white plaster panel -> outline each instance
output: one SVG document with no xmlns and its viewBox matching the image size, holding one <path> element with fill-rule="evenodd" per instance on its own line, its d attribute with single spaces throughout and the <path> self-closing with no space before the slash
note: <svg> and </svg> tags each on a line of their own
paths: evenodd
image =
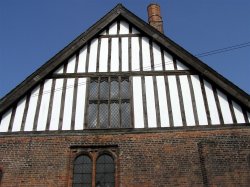
<svg viewBox="0 0 250 187">
<path fill-rule="evenodd" d="M 229 106 L 228 99 L 227 101 L 227 96 L 223 93 L 217 89 L 218 96 L 220 105 L 223 118 L 225 124 L 229 123 L 233 123 L 231 113 Z"/>
<path fill-rule="evenodd" d="M 106 30 L 104 30 L 104 31 L 99 34 L 101 35 L 107 35 L 106 32 Z"/>
<path fill-rule="evenodd" d="M 150 50 L 149 43 L 149 39 L 145 37 L 142 37 L 142 50 L 143 66 L 143 70 L 146 71 L 150 71 L 151 69 L 151 65 Z"/>
<path fill-rule="evenodd" d="M 86 89 L 86 78 L 79 78 L 78 81 L 77 98 L 76 102 L 76 106 L 75 123 L 75 130 L 82 130 L 84 127 L 84 117 L 85 105 Z"/>
<path fill-rule="evenodd" d="M 137 128 L 144 128 L 144 122 L 143 107 L 142 92 L 142 88 L 141 77 L 133 77 L 133 100 L 134 108 L 134 127 Z"/>
<path fill-rule="evenodd" d="M 122 71 L 129 71 L 129 67 L 128 56 L 128 38 L 123 38 L 121 39 L 122 45 Z"/>
<path fill-rule="evenodd" d="M 157 127 L 156 115 L 155 102 L 154 88 L 153 84 L 153 80 L 152 76 L 145 76 L 145 80 L 146 94 L 146 103 L 147 109 L 148 127 Z"/>
<path fill-rule="evenodd" d="M 161 71 L 163 69 L 162 66 L 161 50 L 159 46 L 155 43 L 153 43 L 153 49 L 154 65 L 154 69 L 158 71 Z"/>
<path fill-rule="evenodd" d="M 173 118 L 174 126 L 183 126 L 182 121 L 181 113 L 180 108 L 180 103 L 178 93 L 177 85 L 176 80 L 176 76 L 168 76 L 169 88 L 170 92 L 170 96 L 172 105 L 171 104 L 172 108 Z"/>
<path fill-rule="evenodd" d="M 13 124 L 12 131 L 20 131 L 22 122 L 23 115 L 26 101 L 26 97 L 25 97 L 19 101 L 17 105 L 15 116 Z"/>
<path fill-rule="evenodd" d="M 117 22 L 116 22 L 112 24 L 109 29 L 109 34 L 117 34 Z"/>
<path fill-rule="evenodd" d="M 120 34 L 129 34 L 129 24 L 127 22 L 123 21 L 121 21 L 120 24 Z"/>
<path fill-rule="evenodd" d="M 133 27 L 132 30 L 132 34 L 139 34 L 139 31 Z"/>
<path fill-rule="evenodd" d="M 3 114 L 1 121 L 0 128 L 0 132 L 7 132 L 9 127 L 10 119 L 11 119 L 12 109 L 9 110 Z"/>
<path fill-rule="evenodd" d="M 63 83 L 63 79 L 56 79 L 54 95 L 52 108 L 51 117 L 50 125 L 49 129 L 52 130 L 58 130 L 59 121 L 60 113 L 61 100 L 62 94 Z"/>
<path fill-rule="evenodd" d="M 69 59 L 67 67 L 66 73 L 74 73 L 75 69 L 76 60 L 76 56 L 75 55 Z"/>
<path fill-rule="evenodd" d="M 57 69 L 54 73 L 58 74 L 63 73 L 63 68 L 64 66 L 63 65 Z"/>
<path fill-rule="evenodd" d="M 173 59 L 173 58 L 170 54 L 165 51 L 164 52 L 164 57 L 165 69 L 168 70 L 174 70 Z"/>
<path fill-rule="evenodd" d="M 140 71 L 140 66 L 139 51 L 139 38 L 137 37 L 132 37 L 131 39 L 131 43 L 132 47 L 131 45 L 132 55 L 132 71 Z"/>
<path fill-rule="evenodd" d="M 74 78 L 70 78 L 68 79 L 67 80 L 67 84 L 65 98 L 64 112 L 63 117 L 62 130 L 70 130 L 71 126 L 72 109 L 73 101 L 73 97 L 74 87 L 75 79 Z"/>
<path fill-rule="evenodd" d="M 185 113 L 186 118 L 187 126 L 195 126 L 195 121 L 194 116 L 192 103 L 190 89 L 188 80 L 186 75 L 182 75 L 184 76 L 179 76 L 180 80 L 181 88 L 183 97 L 183 101 Z"/>
<path fill-rule="evenodd" d="M 108 68 L 108 38 L 101 38 L 100 54 L 99 65 L 99 72 L 107 72 Z"/>
<path fill-rule="evenodd" d="M 32 92 L 30 98 L 30 99 L 27 115 L 25 124 L 24 131 L 31 131 L 33 130 L 33 126 L 35 114 L 37 105 L 39 90 L 40 90 L 40 86 L 37 86 Z"/>
<path fill-rule="evenodd" d="M 159 101 L 160 117 L 161 127 L 168 127 L 170 126 L 169 122 L 168 107 L 167 99 L 166 94 L 166 90 L 164 76 L 158 76 L 156 77 L 157 83 L 158 95 Z"/>
<path fill-rule="evenodd" d="M 210 112 L 211 124 L 220 124 L 220 122 L 217 108 L 214 95 L 211 84 L 204 80 L 205 91 L 206 93 L 208 105 L 209 111 Z"/>
<path fill-rule="evenodd" d="M 89 67 L 88 72 L 96 72 L 96 65 L 97 57 L 97 53 L 98 39 L 93 39 L 95 40 L 92 40 L 90 48 L 89 61 Z"/>
<path fill-rule="evenodd" d="M 189 70 L 189 68 L 179 61 L 177 59 L 177 70 Z"/>
<path fill-rule="evenodd" d="M 198 75 L 191 75 L 191 80 L 193 87 L 195 99 L 197 112 L 198 116 L 199 125 L 206 125 L 208 124 L 206 111 L 205 106 L 205 105 L 201 88 L 200 80 Z"/>
<path fill-rule="evenodd" d="M 39 114 L 37 128 L 38 131 L 42 131 L 46 129 L 47 118 L 48 114 L 49 105 L 51 92 L 52 83 L 52 79 L 48 79 L 50 80 L 46 80 L 44 86 L 41 102 Z"/>
<path fill-rule="evenodd" d="M 77 71 L 79 73 L 85 73 L 86 61 L 87 47 L 85 46 L 80 50 L 79 57 Z"/>
<path fill-rule="evenodd" d="M 119 51 L 118 38 L 112 38 L 111 51 L 111 68 L 110 66 L 111 72 L 115 72 L 119 71 Z"/>
<path fill-rule="evenodd" d="M 237 102 L 232 101 L 234 111 L 237 122 L 238 123 L 245 123 L 245 121 L 241 106 L 236 103 Z"/>
<path fill-rule="evenodd" d="M 250 122 L 250 112 L 247 112 L 248 118 L 249 124 Z"/>
</svg>

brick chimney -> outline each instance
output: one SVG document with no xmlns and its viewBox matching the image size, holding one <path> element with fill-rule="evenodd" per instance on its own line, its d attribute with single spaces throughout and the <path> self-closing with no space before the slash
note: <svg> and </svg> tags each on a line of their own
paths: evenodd
<svg viewBox="0 0 250 187">
<path fill-rule="evenodd" d="M 149 24 L 155 28 L 159 31 L 163 33 L 163 22 L 160 11 L 160 6 L 158 4 L 154 3 L 153 3 L 147 6 L 149 7 L 147 7 L 148 13 L 148 20 Z"/>
</svg>

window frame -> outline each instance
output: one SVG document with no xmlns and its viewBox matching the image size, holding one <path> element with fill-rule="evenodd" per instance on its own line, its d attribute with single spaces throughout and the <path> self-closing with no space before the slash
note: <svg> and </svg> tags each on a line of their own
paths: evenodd
<svg viewBox="0 0 250 187">
<path fill-rule="evenodd" d="M 113 158 L 115 170 L 114 173 L 114 186 L 117 187 L 119 186 L 119 181 L 118 174 L 119 170 L 118 155 L 118 147 L 116 146 L 107 146 L 103 145 L 105 146 L 94 146 L 90 147 L 82 146 L 76 146 L 76 149 L 73 145 L 73 150 L 71 150 L 72 157 L 71 162 L 71 178 L 70 182 L 71 181 L 69 186 L 74 186 L 74 165 L 75 161 L 79 156 L 84 155 L 88 156 L 91 160 L 92 164 L 92 174 L 91 187 L 96 187 L 96 163 L 98 158 L 103 155 L 108 155 Z"/>
<path fill-rule="evenodd" d="M 103 76 L 89 77 L 87 82 L 88 82 L 86 90 L 87 90 L 85 103 L 85 107 L 84 128 L 87 129 L 118 129 L 123 128 L 127 129 L 132 128 L 134 127 L 133 114 L 133 101 L 132 80 L 131 76 L 125 75 L 105 75 L 107 76 Z M 111 125 L 111 104 L 113 103 L 119 103 L 119 124 L 114 126 Z M 108 118 L 104 121 L 108 121 L 106 126 L 100 124 L 100 105 L 106 102 L 108 106 Z M 100 91 L 101 83 L 103 79 L 108 81 L 108 85 L 109 95 L 107 99 L 101 99 L 100 96 Z M 97 119 L 96 125 L 91 126 L 89 123 L 89 109 L 91 104 L 97 104 L 96 108 L 93 106 L 96 111 L 96 121 Z M 130 119 L 130 123 L 123 123 L 122 118 L 122 106 L 125 103 L 129 103 L 129 108 L 128 114 Z M 118 96 L 119 97 L 115 99 L 111 98 L 111 84 L 112 80 L 117 80 L 119 89 Z M 97 85 L 98 89 L 97 94 L 97 98 L 95 99 L 90 98 L 90 85 L 92 81 L 97 80 Z M 124 98 L 120 95 L 122 95 L 122 89 L 121 87 L 123 80 L 127 80 L 128 84 L 127 86 L 128 90 L 128 98 Z"/>
</svg>

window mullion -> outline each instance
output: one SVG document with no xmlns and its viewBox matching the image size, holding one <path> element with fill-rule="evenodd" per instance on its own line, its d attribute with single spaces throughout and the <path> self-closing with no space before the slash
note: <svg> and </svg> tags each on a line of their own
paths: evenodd
<svg viewBox="0 0 250 187">
<path fill-rule="evenodd" d="M 100 89 L 101 81 L 101 77 L 99 77 L 98 80 L 98 89 L 97 104 L 97 121 L 96 128 L 100 128 L 100 120 L 99 116 L 100 108 Z"/>
<path fill-rule="evenodd" d="M 118 82 L 119 90 L 118 95 L 119 109 L 119 128 L 121 128 L 122 121 L 121 117 L 122 119 L 121 112 L 121 99 L 122 101 L 121 94 L 121 83 L 122 81 L 120 75 L 118 78 Z"/>
<path fill-rule="evenodd" d="M 109 93 L 108 100 L 108 128 L 110 128 L 111 120 L 110 122 L 111 118 L 111 111 L 110 110 L 111 106 L 110 108 L 111 100 L 111 77 L 108 77 L 108 83 L 109 91 L 108 95 Z"/>
<path fill-rule="evenodd" d="M 92 187 L 96 187 L 96 164 L 97 152 L 94 152 L 90 155 L 92 155 Z"/>
</svg>

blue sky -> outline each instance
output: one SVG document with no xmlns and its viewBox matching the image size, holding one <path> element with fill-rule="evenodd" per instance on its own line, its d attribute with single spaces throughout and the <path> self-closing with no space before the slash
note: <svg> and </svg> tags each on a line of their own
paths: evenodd
<svg viewBox="0 0 250 187">
<path fill-rule="evenodd" d="M 26 78 L 79 35 L 92 25 L 113 8 L 116 4 L 121 3 L 127 8 L 143 20 L 147 21 L 147 14 L 146 9 L 148 4 L 152 2 L 148 0 L 122 0 L 118 1 L 114 0 L 45 0 L 41 1 L 27 0 L 0 0 L 0 7 L 0 98 L 4 96 L 19 84 Z M 249 22 L 250 14 L 250 0 L 191 0 L 187 1 L 181 0 L 159 0 L 154 2 L 160 4 L 164 25 L 165 34 L 177 43 L 194 55 L 213 50 L 248 42 L 250 42 L 250 26 Z M 250 47 L 245 47 L 240 49 L 201 58 L 202 61 L 211 67 L 249 94 L 250 90 Z"/>
</svg>

